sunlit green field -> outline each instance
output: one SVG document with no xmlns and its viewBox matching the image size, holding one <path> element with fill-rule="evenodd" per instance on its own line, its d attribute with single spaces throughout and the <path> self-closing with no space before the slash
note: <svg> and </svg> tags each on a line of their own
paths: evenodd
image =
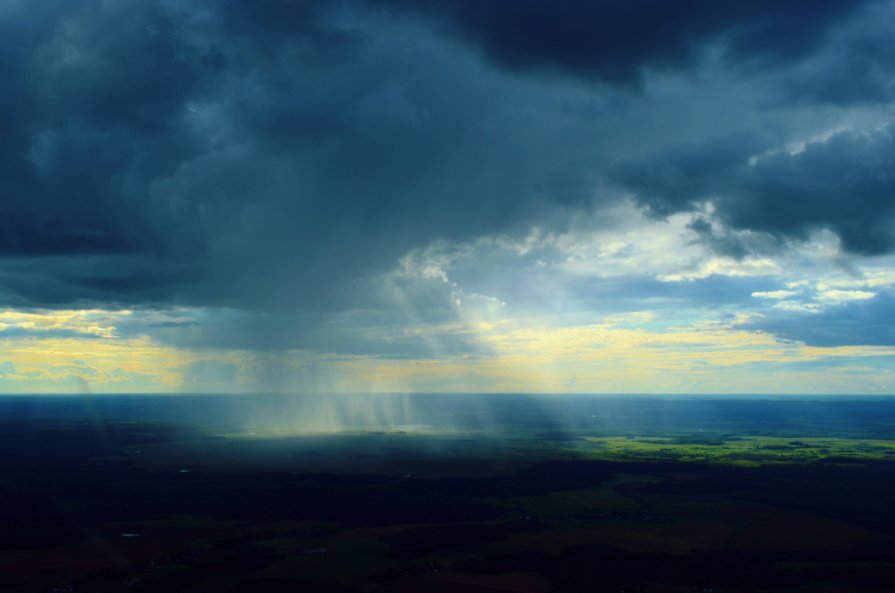
<svg viewBox="0 0 895 593">
<path fill-rule="evenodd" d="M 592 459 L 615 460 L 668 460 L 715 463 L 748 466 L 776 463 L 810 462 L 821 460 L 851 462 L 865 460 L 895 460 L 895 440 L 766 436 L 694 437 L 618 437 L 585 437 L 571 446 L 571 450 Z"/>
</svg>

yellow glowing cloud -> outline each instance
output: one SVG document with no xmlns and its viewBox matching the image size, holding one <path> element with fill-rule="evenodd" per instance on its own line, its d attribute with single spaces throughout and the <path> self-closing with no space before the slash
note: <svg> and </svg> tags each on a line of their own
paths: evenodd
<svg viewBox="0 0 895 593">
<path fill-rule="evenodd" d="M 603 316 L 597 323 L 550 326 L 558 320 L 549 316 L 484 322 L 473 318 L 467 321 L 405 328 L 396 334 L 422 338 L 433 347 L 430 357 L 410 360 L 362 356 L 323 355 L 299 351 L 263 354 L 236 350 L 195 351 L 164 345 L 145 335 L 121 336 L 119 324 L 141 313 L 96 311 L 2 312 L 0 318 L 5 329 L 0 334 L 0 391 L 67 392 L 86 390 L 103 392 L 240 391 L 264 389 L 310 391 L 671 392 L 891 392 L 895 386 L 895 373 L 874 360 L 895 355 L 895 348 L 854 346 L 823 348 L 779 340 L 770 334 L 745 330 L 746 315 L 722 322 L 710 319 L 674 326 L 661 325 L 651 311 Z M 467 354 L 447 355 L 438 343 L 449 335 L 476 345 Z M 805 363 L 836 359 L 836 366 L 822 369 Z M 280 378 L 273 382 L 266 378 L 272 368 Z M 385 333 L 382 339 L 391 339 L 395 333 Z"/>
<path fill-rule="evenodd" d="M 855 364 L 820 370 L 786 366 L 832 358 L 853 359 L 895 356 L 895 347 L 849 347 L 821 348 L 781 341 L 768 334 L 737 329 L 737 323 L 705 323 L 663 330 L 622 327 L 609 323 L 556 328 L 528 326 L 521 319 L 512 324 L 478 324 L 462 331 L 475 331 L 478 341 L 492 351 L 494 356 L 404 361 L 367 359 L 345 363 L 358 381 L 380 391 L 455 390 L 488 391 L 684 392 L 817 392 L 892 391 L 895 375 Z M 651 316 L 632 316 L 628 321 L 647 320 Z M 749 365 L 768 367 L 757 373 Z"/>
<path fill-rule="evenodd" d="M 26 311 L 4 310 L 0 315 L 0 363 L 8 362 L 14 370 L 0 375 L 0 392 L 66 392 L 87 390 L 101 392 L 145 392 L 176 391 L 184 388 L 184 369 L 198 360 L 227 360 L 241 365 L 246 357 L 237 352 L 207 353 L 200 354 L 160 344 L 146 336 L 121 337 L 117 325 L 133 316 L 134 312 L 127 310 L 112 311 L 94 310 Z"/>
<path fill-rule="evenodd" d="M 33 312 L 10 310 L 1 310 L 0 315 L 0 330 L 8 330 L 12 328 L 26 331 L 57 332 L 70 332 L 107 338 L 114 337 L 115 324 L 131 316 L 132 312 L 128 310 L 111 311 L 95 310 L 70 310 Z"/>
</svg>

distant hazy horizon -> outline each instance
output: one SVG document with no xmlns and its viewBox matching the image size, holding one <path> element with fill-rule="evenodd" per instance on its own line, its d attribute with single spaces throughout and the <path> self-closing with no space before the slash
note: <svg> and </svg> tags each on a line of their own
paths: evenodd
<svg viewBox="0 0 895 593">
<path fill-rule="evenodd" d="M 102 433 L 109 423 L 162 421 L 206 431 L 273 436 L 344 433 L 407 432 L 414 434 L 474 433 L 484 438 L 526 434 L 533 436 L 551 432 L 573 435 L 643 435 L 658 431 L 686 433 L 708 432 L 734 434 L 782 433 L 835 435 L 860 434 L 864 437 L 888 438 L 895 429 L 895 398 L 879 396 L 768 396 L 524 394 L 433 394 L 277 395 L 273 394 L 181 395 L 106 395 L 102 396 L 24 395 L 0 397 L 0 422 L 25 422 L 36 425 L 54 421 L 89 422 Z"/>
</svg>

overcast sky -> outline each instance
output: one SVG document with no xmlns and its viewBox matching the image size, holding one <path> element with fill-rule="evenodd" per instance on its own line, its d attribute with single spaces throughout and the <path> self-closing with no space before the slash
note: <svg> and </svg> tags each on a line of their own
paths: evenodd
<svg viewBox="0 0 895 593">
<path fill-rule="evenodd" d="M 895 387 L 895 5 L 892 1 L 643 0 L 0 0 L 0 392 L 432 391 L 894 393 Z"/>
</svg>

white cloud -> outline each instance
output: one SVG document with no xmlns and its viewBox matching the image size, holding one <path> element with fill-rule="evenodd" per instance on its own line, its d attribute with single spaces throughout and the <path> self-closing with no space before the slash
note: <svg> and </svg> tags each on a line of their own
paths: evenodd
<svg viewBox="0 0 895 593">
<path fill-rule="evenodd" d="M 733 258 L 717 257 L 703 262 L 691 270 L 658 275 L 658 279 L 667 282 L 674 282 L 705 279 L 711 276 L 747 277 L 752 276 L 775 276 L 780 274 L 782 270 L 778 263 L 768 258 L 749 258 L 742 260 L 737 260 Z"/>
<path fill-rule="evenodd" d="M 798 294 L 797 292 L 789 290 L 776 290 L 774 291 L 760 291 L 752 292 L 751 296 L 758 298 L 769 299 L 776 299 L 781 300 Z"/>
<path fill-rule="evenodd" d="M 815 298 L 821 302 L 832 303 L 840 303 L 857 300 L 866 300 L 877 296 L 877 293 L 867 291 L 855 290 L 850 290 L 829 289 L 820 292 Z"/>
<path fill-rule="evenodd" d="M 796 312 L 819 313 L 824 309 L 819 305 L 814 303 L 804 303 L 795 301 L 783 300 L 774 304 L 773 309 Z"/>
</svg>

